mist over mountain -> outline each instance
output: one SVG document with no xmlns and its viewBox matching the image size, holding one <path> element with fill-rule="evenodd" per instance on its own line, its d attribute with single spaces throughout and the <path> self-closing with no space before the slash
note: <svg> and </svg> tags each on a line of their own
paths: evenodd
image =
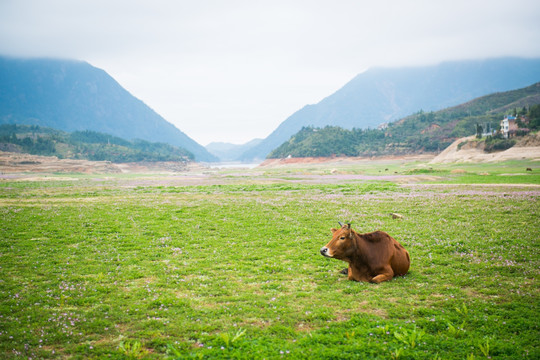
<svg viewBox="0 0 540 360">
<path fill-rule="evenodd" d="M 45 126 L 69 132 L 88 130 L 111 134 L 128 140 L 139 139 L 155 142 L 161 142 L 183 148 L 194 154 L 196 161 L 214 161 L 218 160 L 204 148 L 158 114 L 140 100 L 133 96 L 104 71 L 81 61 L 46 59 L 20 59 L 0 56 L 0 124 L 21 124 Z"/>
<path fill-rule="evenodd" d="M 279 146 L 304 127 L 314 127 L 337 126 L 347 129 L 358 129 L 375 128 L 382 123 L 391 122 L 420 111 L 435 111 L 460 104 L 484 95 L 521 88 L 540 81 L 540 59 L 506 58 L 447 62 L 432 66 L 395 68 L 372 68 L 358 75 L 336 92 L 314 105 L 307 105 L 293 114 L 279 125 L 277 129 L 258 145 L 245 152 L 240 158 L 245 161 L 253 159 L 264 159 L 271 151 Z"/>
<path fill-rule="evenodd" d="M 306 157 L 360 156 L 366 157 L 388 155 L 401 155 L 427 153 L 438 153 L 460 138 L 473 135 L 479 131 L 491 134 L 490 144 L 505 148 L 511 144 L 503 139 L 494 139 L 492 131 L 499 129 L 501 121 L 508 114 L 527 117 L 530 121 L 517 135 L 523 136 L 530 130 L 537 130 L 540 126 L 540 82 L 524 88 L 505 92 L 499 92 L 481 97 L 457 106 L 433 112 L 419 112 L 392 123 L 381 129 L 354 129 L 350 130 L 335 126 L 328 126 L 321 128 L 305 127 L 269 154 L 267 158 Z"/>
</svg>

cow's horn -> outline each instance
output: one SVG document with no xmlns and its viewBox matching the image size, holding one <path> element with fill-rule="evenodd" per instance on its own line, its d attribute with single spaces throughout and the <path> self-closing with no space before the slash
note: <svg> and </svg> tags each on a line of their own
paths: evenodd
<svg viewBox="0 0 540 360">
<path fill-rule="evenodd" d="M 343 222 L 342 224 L 339 220 L 338 223 L 342 228 L 343 226 Z"/>
</svg>

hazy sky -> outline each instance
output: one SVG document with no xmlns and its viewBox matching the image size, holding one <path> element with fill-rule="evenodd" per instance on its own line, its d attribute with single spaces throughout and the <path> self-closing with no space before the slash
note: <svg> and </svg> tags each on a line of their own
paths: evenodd
<svg viewBox="0 0 540 360">
<path fill-rule="evenodd" d="M 359 73 L 372 66 L 426 65 L 448 60 L 471 59 L 504 56 L 540 57 L 540 1 L 536 0 L 425 0 L 358 0 L 298 1 L 170 0 L 0 0 L 0 54 L 6 55 L 69 58 L 83 60 L 106 71 L 124 87 L 203 146 L 213 141 L 240 143 L 267 136 L 286 118 L 305 105 L 316 103 L 334 92 Z"/>
</svg>

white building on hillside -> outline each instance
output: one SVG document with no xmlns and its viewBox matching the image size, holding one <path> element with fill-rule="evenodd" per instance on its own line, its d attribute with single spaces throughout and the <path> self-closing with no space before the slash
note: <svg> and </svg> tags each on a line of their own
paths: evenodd
<svg viewBox="0 0 540 360">
<path fill-rule="evenodd" d="M 518 126 L 516 121 L 516 117 L 512 116 L 505 116 L 505 117 L 501 122 L 501 134 L 502 132 L 504 138 L 508 138 L 518 130 Z"/>
</svg>

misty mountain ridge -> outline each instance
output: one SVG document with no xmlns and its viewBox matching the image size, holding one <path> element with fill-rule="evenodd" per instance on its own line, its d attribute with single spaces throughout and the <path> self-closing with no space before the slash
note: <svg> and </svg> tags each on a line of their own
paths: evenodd
<svg viewBox="0 0 540 360">
<path fill-rule="evenodd" d="M 333 94 L 325 98 L 315 105 L 308 105 L 297 111 L 284 121 L 266 138 L 258 145 L 242 154 L 240 160 L 249 161 L 255 159 L 264 159 L 273 150 L 285 142 L 302 128 L 307 127 L 322 128 L 326 126 L 337 126 L 346 129 L 360 129 L 375 128 L 384 123 L 395 121 L 420 111 L 435 111 L 460 104 L 488 94 L 522 88 L 540 81 L 540 59 L 506 58 L 446 62 L 431 66 L 392 68 L 372 68 L 358 75 Z"/>
<path fill-rule="evenodd" d="M 218 143 L 209 144 L 206 148 L 197 143 L 123 88 L 104 71 L 81 61 L 45 59 L 19 59 L 0 56 L 0 124 L 21 124 L 45 126 L 68 132 L 89 130 L 110 134 L 130 140 L 141 139 L 153 142 L 162 142 L 185 149 L 194 154 L 197 161 L 238 161 L 251 162 L 256 159 L 261 160 L 304 127 L 338 126 L 347 129 L 360 129 L 375 128 L 380 124 L 396 121 L 421 110 L 429 112 L 457 105 L 484 95 L 521 88 L 540 81 L 540 59 L 505 58 L 471 61 L 453 61 L 431 66 L 394 68 L 372 68 L 358 75 L 336 92 L 316 104 L 303 107 L 280 124 L 270 136 L 241 145 Z"/>
<path fill-rule="evenodd" d="M 158 114 L 140 100 L 132 95 L 103 70 L 96 68 L 85 62 L 72 60 L 44 59 L 23 59 L 0 56 L 0 124 L 20 124 L 44 126 L 68 132 L 89 130 L 110 134 L 130 140 L 140 139 L 153 142 L 162 142 L 185 149 L 194 154 L 197 161 L 214 161 L 218 160 L 204 148 Z"/>
<path fill-rule="evenodd" d="M 365 157 L 387 155 L 400 155 L 426 153 L 438 153 L 459 138 L 474 135 L 480 126 L 484 129 L 498 129 L 501 121 L 505 115 L 512 114 L 529 116 L 530 122 L 527 127 L 534 130 L 540 126 L 539 108 L 540 100 L 540 82 L 525 88 L 487 95 L 457 106 L 434 112 L 421 111 L 395 122 L 391 122 L 386 127 L 379 129 L 346 129 L 335 126 L 328 126 L 321 128 L 305 127 L 269 154 L 268 158 L 353 156 Z M 528 130 L 523 129 L 521 133 L 526 134 Z"/>
</svg>

